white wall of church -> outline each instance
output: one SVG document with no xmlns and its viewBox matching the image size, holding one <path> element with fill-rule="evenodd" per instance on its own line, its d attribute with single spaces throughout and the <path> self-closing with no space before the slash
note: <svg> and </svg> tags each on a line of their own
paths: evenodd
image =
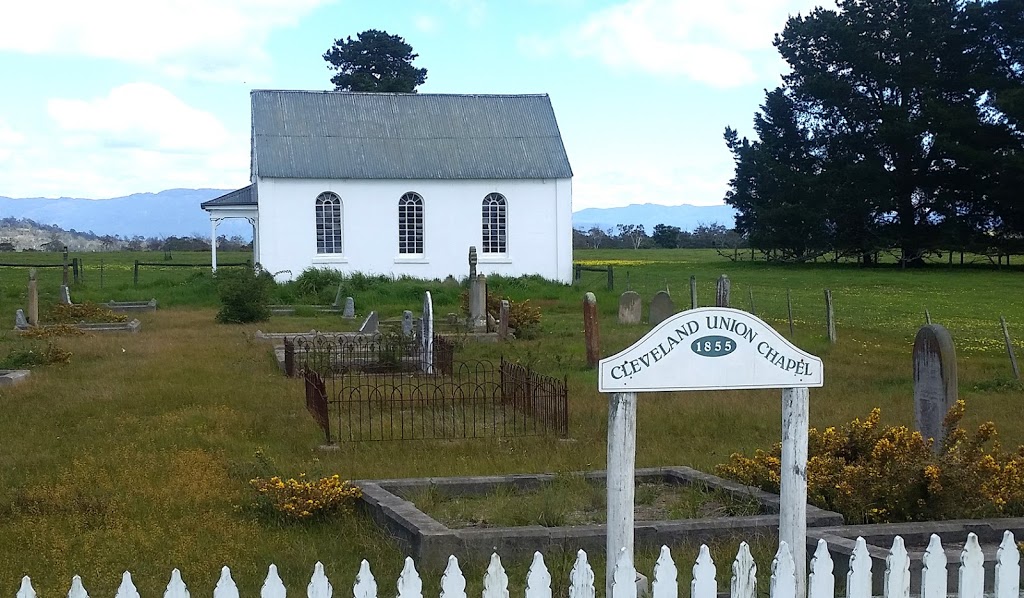
<svg viewBox="0 0 1024 598">
<path fill-rule="evenodd" d="M 512 276 L 534 274 L 566 283 L 572 282 L 571 179 L 519 180 L 336 180 L 259 178 L 258 185 L 260 241 L 259 263 L 281 281 L 293 278 L 309 267 L 327 267 L 350 273 L 406 275 L 425 279 L 462 278 L 468 274 L 468 248 L 477 246 L 479 273 Z M 339 254 L 317 254 L 315 203 L 317 196 L 327 190 L 343 199 L 343 252 Z M 424 207 L 424 246 L 422 256 L 400 255 L 398 236 L 398 203 L 402 195 L 409 191 L 422 195 Z M 505 196 L 507 204 L 507 251 L 505 255 L 483 254 L 481 203 L 487 194 L 496 192 Z"/>
</svg>

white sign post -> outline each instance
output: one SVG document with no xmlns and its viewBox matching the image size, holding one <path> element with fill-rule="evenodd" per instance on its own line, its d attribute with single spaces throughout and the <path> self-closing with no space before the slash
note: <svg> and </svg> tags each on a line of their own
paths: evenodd
<svg viewBox="0 0 1024 598">
<path fill-rule="evenodd" d="M 806 479 L 809 388 L 823 386 L 822 361 L 801 350 L 760 319 L 746 312 L 728 308 L 700 308 L 679 313 L 661 322 L 632 346 L 599 362 L 599 392 L 609 393 L 608 457 L 607 466 L 607 562 L 606 591 L 611 595 L 612 565 L 623 547 L 632 558 L 634 529 L 634 481 L 636 434 L 636 393 L 643 392 L 782 388 L 782 434 L 780 539 L 789 545 L 796 566 L 797 598 L 805 596 L 806 572 Z"/>
</svg>

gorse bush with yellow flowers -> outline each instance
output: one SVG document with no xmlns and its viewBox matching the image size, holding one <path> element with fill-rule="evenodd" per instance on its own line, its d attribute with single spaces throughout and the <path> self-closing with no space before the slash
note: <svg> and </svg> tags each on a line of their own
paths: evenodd
<svg viewBox="0 0 1024 598">
<path fill-rule="evenodd" d="M 260 494 L 257 502 L 262 509 L 281 515 L 288 519 L 305 520 L 317 518 L 332 514 L 347 514 L 352 511 L 355 501 L 362 496 L 361 489 L 336 475 L 316 480 L 306 479 L 305 474 L 301 474 L 298 479 L 292 478 L 285 480 L 277 476 L 266 478 L 255 478 L 250 481 L 251 486 Z"/>
<path fill-rule="evenodd" d="M 958 401 L 945 417 L 946 436 L 938 453 L 932 452 L 932 441 L 905 426 L 879 426 L 880 410 L 875 408 L 864 421 L 858 418 L 843 426 L 809 430 L 807 479 L 809 501 L 817 506 L 842 513 L 849 523 L 878 523 L 1024 515 L 1024 445 L 1011 452 L 1003 451 L 996 438 L 996 428 L 992 422 L 982 423 L 972 434 L 960 427 L 965 411 L 964 401 Z M 775 444 L 770 451 L 757 450 L 751 457 L 733 453 L 728 463 L 716 467 L 719 474 L 771 492 L 779 492 L 781 444 Z"/>
</svg>

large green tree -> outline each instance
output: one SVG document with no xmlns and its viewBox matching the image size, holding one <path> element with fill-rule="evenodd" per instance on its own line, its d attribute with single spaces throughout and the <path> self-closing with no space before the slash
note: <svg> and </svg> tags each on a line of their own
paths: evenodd
<svg viewBox="0 0 1024 598">
<path fill-rule="evenodd" d="M 329 63 L 329 68 L 338 72 L 330 79 L 337 91 L 414 93 L 426 80 L 427 72 L 426 68 L 416 68 L 412 63 L 418 56 L 402 37 L 378 30 L 371 29 L 358 34 L 355 40 L 351 37 L 336 40 L 333 45 L 322 57 Z"/>
<path fill-rule="evenodd" d="M 819 250 L 861 255 L 867 263 L 877 250 L 895 249 L 905 264 L 918 264 L 928 252 L 990 237 L 994 226 L 1012 227 L 1015 201 L 1002 197 L 1021 173 L 1019 131 L 1013 115 L 1020 92 L 1020 0 L 997 0 L 983 3 L 964 0 L 838 0 L 836 10 L 816 9 L 808 15 L 791 17 L 774 44 L 791 69 L 780 88 L 770 91 L 755 121 L 756 141 L 741 140 L 734 130 L 726 129 L 726 141 L 736 160 L 736 174 L 726 201 L 739 210 L 738 225 L 756 247 L 800 257 Z"/>
</svg>

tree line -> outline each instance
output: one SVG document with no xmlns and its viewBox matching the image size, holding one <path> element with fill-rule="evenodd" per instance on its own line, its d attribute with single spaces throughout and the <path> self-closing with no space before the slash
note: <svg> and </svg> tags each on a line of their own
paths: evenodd
<svg viewBox="0 0 1024 598">
<path fill-rule="evenodd" d="M 619 224 L 614 228 L 602 228 L 596 225 L 588 229 L 573 228 L 573 249 L 604 249 L 679 248 L 706 248 L 733 249 L 747 247 L 746 242 L 737 232 L 717 223 L 700 224 L 691 231 L 684 231 L 680 227 L 663 224 L 655 225 L 649 234 L 643 225 L 627 224 Z"/>
<path fill-rule="evenodd" d="M 769 259 L 803 261 L 828 253 L 873 265 L 880 253 L 892 253 L 905 266 L 920 265 L 929 255 L 958 252 L 1001 254 L 1024 253 L 1024 129 L 1024 0 L 838 0 L 836 9 L 819 8 L 790 18 L 773 43 L 790 68 L 781 85 L 769 91 L 754 118 L 755 139 L 741 138 L 735 129 L 725 128 L 725 140 L 736 164 L 725 202 L 737 209 L 737 231 Z"/>
</svg>

